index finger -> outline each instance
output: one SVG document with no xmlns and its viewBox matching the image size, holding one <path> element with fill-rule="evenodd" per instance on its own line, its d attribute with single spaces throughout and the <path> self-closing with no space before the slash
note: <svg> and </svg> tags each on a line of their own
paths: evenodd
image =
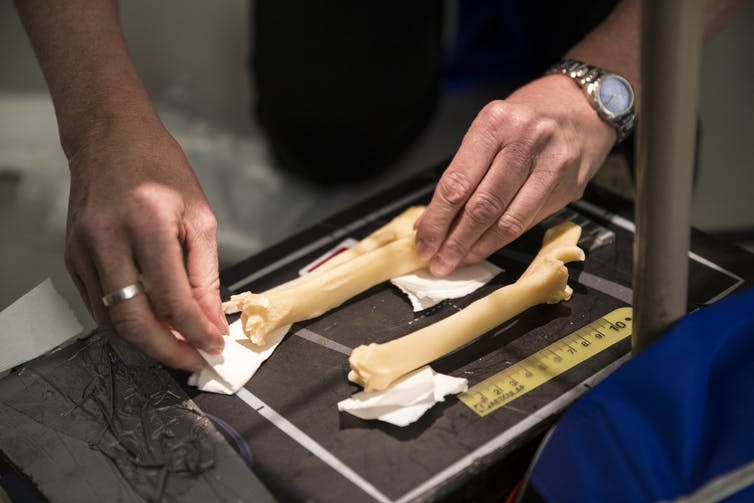
<svg viewBox="0 0 754 503">
<path fill-rule="evenodd" d="M 486 173 L 500 148 L 500 143 L 493 134 L 494 129 L 488 123 L 487 114 L 480 113 L 469 129 L 452 161 L 439 180 L 431 201 L 417 225 L 417 253 L 424 259 L 429 259 L 438 251 L 457 215 Z"/>
</svg>

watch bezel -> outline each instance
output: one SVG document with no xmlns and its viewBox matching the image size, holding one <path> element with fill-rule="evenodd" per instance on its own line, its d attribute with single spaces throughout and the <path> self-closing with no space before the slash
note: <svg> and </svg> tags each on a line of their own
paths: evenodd
<svg viewBox="0 0 754 503">
<path fill-rule="evenodd" d="M 587 93 L 591 98 L 596 110 L 608 120 L 612 121 L 624 117 L 633 111 L 635 98 L 632 86 L 628 80 L 621 75 L 610 72 L 605 72 L 594 81 L 587 84 L 586 89 Z M 622 82 L 629 95 L 629 102 L 623 111 L 615 113 L 609 110 L 602 102 L 600 94 L 600 89 L 603 82 L 609 78 L 614 78 Z"/>
</svg>

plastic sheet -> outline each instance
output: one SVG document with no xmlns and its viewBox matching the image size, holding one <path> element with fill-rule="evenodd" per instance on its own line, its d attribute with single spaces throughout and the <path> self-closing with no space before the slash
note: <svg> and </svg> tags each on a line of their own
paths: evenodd
<svg viewBox="0 0 754 503">
<path fill-rule="evenodd" d="M 31 419 L 61 433 L 80 439 L 107 456 L 135 492 L 147 501 L 155 501 L 185 493 L 193 484 L 193 478 L 215 465 L 213 444 L 208 433 L 209 423 L 166 372 L 150 359 L 126 347 L 112 344 L 101 334 L 96 333 L 87 339 L 30 364 L 2 382 L 0 399 L 7 405 Z"/>
</svg>

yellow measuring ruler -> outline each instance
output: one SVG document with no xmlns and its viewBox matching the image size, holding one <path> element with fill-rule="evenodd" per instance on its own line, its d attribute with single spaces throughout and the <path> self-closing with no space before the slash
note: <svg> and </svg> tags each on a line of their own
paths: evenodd
<svg viewBox="0 0 754 503">
<path fill-rule="evenodd" d="M 465 392 L 458 395 L 459 399 L 480 416 L 484 416 L 498 409 L 604 350 L 631 335 L 632 329 L 632 307 L 623 307 L 615 310 L 515 364 L 475 385 Z"/>
</svg>

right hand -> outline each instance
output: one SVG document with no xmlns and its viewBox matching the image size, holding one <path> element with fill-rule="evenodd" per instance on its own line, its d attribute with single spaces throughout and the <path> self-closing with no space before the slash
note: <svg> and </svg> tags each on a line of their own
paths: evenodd
<svg viewBox="0 0 754 503">
<path fill-rule="evenodd" d="M 223 348 L 223 335 L 229 331 L 221 308 L 216 240 L 216 222 L 203 192 L 180 147 L 156 118 L 113 121 L 96 127 L 69 155 L 71 179 L 65 257 L 67 267 L 91 313 L 100 326 L 111 328 L 115 334 L 156 359 L 171 367 L 193 370 L 202 367 L 203 361 L 195 347 L 215 354 Z M 107 308 L 102 303 L 101 296 L 138 281 L 141 275 L 147 292 Z"/>
</svg>

